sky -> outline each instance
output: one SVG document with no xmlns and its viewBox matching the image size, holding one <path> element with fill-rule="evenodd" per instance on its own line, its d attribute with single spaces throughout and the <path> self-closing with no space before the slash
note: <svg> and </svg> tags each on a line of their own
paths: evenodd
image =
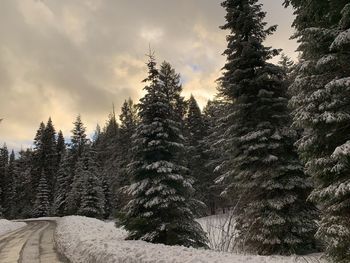
<svg viewBox="0 0 350 263">
<path fill-rule="evenodd" d="M 80 113 L 90 135 L 98 123 L 103 126 L 114 104 L 118 113 L 123 101 L 130 96 L 136 103 L 143 93 L 141 80 L 146 77 L 147 69 L 145 64 L 149 46 L 154 50 L 159 63 L 165 60 L 171 63 L 181 76 L 185 96 L 194 95 L 202 108 L 216 93 L 216 80 L 220 75 L 220 70 L 226 61 L 222 53 L 226 46 L 225 37 L 227 33 L 218 27 L 224 24 L 224 10 L 220 5 L 221 0 L 1 0 L 0 5 L 0 119 L 5 118 L 0 124 L 0 146 L 6 141 L 8 148 L 17 150 L 30 146 L 41 121 L 46 122 L 51 115 L 56 130 L 61 130 L 68 139 L 76 116 Z M 292 10 L 282 8 L 282 1 L 270 0 L 260 0 L 264 5 L 264 10 L 268 12 L 266 19 L 269 25 L 279 24 L 277 32 L 266 40 L 266 45 L 283 49 L 286 54 L 295 59 L 296 42 L 288 39 L 293 33 L 291 26 L 293 19 Z"/>
</svg>

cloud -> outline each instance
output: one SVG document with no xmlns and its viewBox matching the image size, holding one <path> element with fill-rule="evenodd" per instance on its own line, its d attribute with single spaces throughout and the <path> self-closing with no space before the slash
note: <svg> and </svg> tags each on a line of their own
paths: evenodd
<svg viewBox="0 0 350 263">
<path fill-rule="evenodd" d="M 65 136 L 69 136 L 75 116 L 81 114 L 90 134 L 98 122 L 103 124 L 114 102 L 118 110 L 125 98 L 132 97 L 136 102 L 143 94 L 141 80 L 147 75 L 145 54 L 148 50 L 149 44 L 155 49 L 159 64 L 164 60 L 169 61 L 181 75 L 185 95 L 194 94 L 202 107 L 216 92 L 216 80 L 226 59 L 221 55 L 226 45 L 225 37 L 227 33 L 218 28 L 224 23 L 224 11 L 217 0 L 179 0 L 175 1 L 153 0 L 146 1 L 142 0 L 125 1 L 119 0 L 1 0 L 0 16 L 0 118 L 6 118 L 0 125 L 0 144 L 6 141 L 13 147 L 19 148 L 31 141 L 40 122 L 45 121 L 51 116 L 57 130 L 62 129 Z M 294 52 L 296 44 L 288 39 L 292 32 L 290 26 L 292 19 L 291 10 L 285 10 L 271 0 L 262 0 L 268 12 L 268 24 L 281 24 L 277 34 L 267 40 L 267 44 L 286 49 L 286 53 L 295 57 Z"/>
</svg>

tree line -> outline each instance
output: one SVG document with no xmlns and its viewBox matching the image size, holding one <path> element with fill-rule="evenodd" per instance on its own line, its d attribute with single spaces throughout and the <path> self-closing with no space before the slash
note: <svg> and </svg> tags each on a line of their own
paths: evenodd
<svg viewBox="0 0 350 263">
<path fill-rule="evenodd" d="M 287 0 L 282 4 L 294 7 L 296 33 L 293 37 L 299 40 L 300 59 L 295 64 L 283 54 L 278 65 L 271 63 L 271 59 L 279 55 L 281 50 L 263 45 L 265 39 L 276 31 L 276 26 L 266 27 L 265 14 L 257 0 L 226 0 L 221 4 L 226 11 L 225 24 L 220 28 L 228 31 L 225 55 L 227 59 L 218 82 L 218 96 L 201 111 L 193 95 L 186 101 L 182 95 L 180 76 L 168 62 L 162 62 L 158 68 L 154 55 L 149 53 L 148 74 L 144 81 L 146 94 L 136 106 L 130 98 L 123 104 L 119 123 L 113 109 L 102 131 L 98 126 L 92 140 L 88 140 L 80 116 L 75 121 L 70 142 L 65 144 L 62 132 L 56 133 L 50 118 L 45 126 L 42 122 L 34 139 L 34 148 L 20 151 L 18 159 L 3 146 L 1 150 L 0 169 L 0 210 L 5 217 L 12 218 L 36 216 L 77 214 L 103 218 L 116 215 L 120 222 L 129 232 L 129 238 L 164 244 L 205 247 L 207 242 L 205 234 L 194 218 L 201 215 L 213 213 L 220 206 L 234 206 L 237 229 L 237 243 L 241 250 L 262 255 L 279 254 L 301 254 L 322 250 L 335 262 L 349 262 L 350 228 L 348 222 L 350 214 L 349 162 L 350 76 L 350 5 L 347 0 L 327 0 L 313 1 Z"/>
</svg>

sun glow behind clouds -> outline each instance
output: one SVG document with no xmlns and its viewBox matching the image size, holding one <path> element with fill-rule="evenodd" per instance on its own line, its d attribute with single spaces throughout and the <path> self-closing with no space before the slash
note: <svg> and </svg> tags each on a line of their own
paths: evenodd
<svg viewBox="0 0 350 263">
<path fill-rule="evenodd" d="M 140 34 L 142 38 L 150 43 L 157 43 L 161 41 L 164 34 L 162 29 L 158 28 L 146 27 L 142 29 Z"/>
<path fill-rule="evenodd" d="M 19 148 L 32 140 L 41 121 L 46 122 L 50 115 L 57 130 L 62 129 L 65 136 L 69 138 L 75 116 L 81 114 L 90 135 L 98 122 L 103 125 L 113 102 L 118 112 L 123 101 L 129 97 L 133 98 L 135 102 L 144 94 L 142 81 L 147 73 L 146 63 L 149 45 L 155 50 L 158 63 L 168 60 L 181 75 L 185 96 L 194 95 L 202 107 L 216 92 L 216 80 L 226 59 L 221 55 L 226 46 L 225 35 L 228 33 L 218 29 L 224 22 L 224 11 L 219 1 L 207 0 L 178 0 L 174 1 L 154 0 L 113 1 L 101 0 L 83 0 L 79 1 L 63 0 L 0 0 L 0 118 L 6 118 L 0 125 L 0 144 L 6 141 L 13 147 Z M 269 14 L 267 18 L 269 24 L 281 24 L 276 35 L 268 40 L 268 44 L 285 50 L 288 55 L 293 56 L 296 44 L 288 40 L 293 31 L 290 27 L 292 11 L 284 9 L 273 0 L 261 0 Z"/>
</svg>

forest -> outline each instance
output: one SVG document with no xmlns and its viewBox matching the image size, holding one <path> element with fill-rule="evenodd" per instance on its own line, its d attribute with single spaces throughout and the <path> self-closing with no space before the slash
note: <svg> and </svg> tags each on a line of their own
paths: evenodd
<svg viewBox="0 0 350 263">
<path fill-rule="evenodd" d="M 40 123 L 33 140 L 33 146 L 16 153 L 4 144 L 0 149 L 0 217 L 8 219 L 78 215 L 101 219 L 117 219 L 115 224 L 128 230 L 128 239 L 198 248 L 207 248 L 208 238 L 196 219 L 205 216 L 233 212 L 238 235 L 237 242 L 240 251 L 261 255 L 302 255 L 323 251 L 331 261 L 345 263 L 350 261 L 350 71 L 350 4 L 348 0 L 313 1 L 287 0 L 283 3 L 286 8 L 293 8 L 295 16 L 293 25 L 296 32 L 292 37 L 298 41 L 299 61 L 293 61 L 278 48 L 265 46 L 265 39 L 276 31 L 277 26 L 267 26 L 261 4 L 256 0 L 224 0 L 221 5 L 226 11 L 225 24 L 220 27 L 227 33 L 227 48 L 223 51 L 226 61 L 221 70 L 221 76 L 217 81 L 217 95 L 201 110 L 194 96 L 184 98 L 181 76 L 169 62 L 158 63 L 157 52 L 150 49 L 144 63 L 148 73 L 143 79 L 145 95 L 138 102 L 126 97 L 117 116 L 114 104 L 104 126 L 97 126 L 91 139 L 87 134 L 83 116 L 77 115 L 72 125 L 71 134 L 64 134 L 53 124 L 54 116 Z M 278 63 L 270 62 L 274 58 L 278 58 Z"/>
</svg>

